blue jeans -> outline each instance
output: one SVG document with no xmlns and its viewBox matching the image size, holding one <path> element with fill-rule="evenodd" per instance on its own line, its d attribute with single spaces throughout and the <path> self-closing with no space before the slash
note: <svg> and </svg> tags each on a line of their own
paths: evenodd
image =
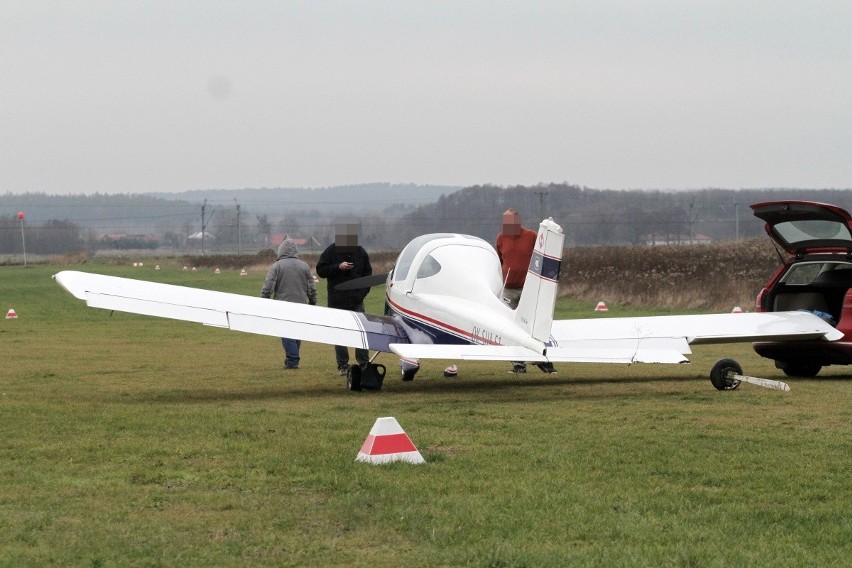
<svg viewBox="0 0 852 568">
<path fill-rule="evenodd" d="M 300 353 L 301 340 L 285 338 L 281 338 L 282 343 L 285 353 L 285 366 L 292 368 L 293 367 L 298 367 L 300 359 L 299 351 Z"/>
</svg>

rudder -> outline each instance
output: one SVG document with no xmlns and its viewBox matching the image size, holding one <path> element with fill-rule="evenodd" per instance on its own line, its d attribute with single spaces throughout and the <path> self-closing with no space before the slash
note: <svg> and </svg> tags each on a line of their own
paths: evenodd
<svg viewBox="0 0 852 568">
<path fill-rule="evenodd" d="M 550 337 L 554 309 L 557 295 L 564 239 L 563 231 L 559 225 L 550 218 L 540 223 L 536 242 L 515 316 L 516 323 L 527 331 L 537 340 L 547 342 Z"/>
</svg>

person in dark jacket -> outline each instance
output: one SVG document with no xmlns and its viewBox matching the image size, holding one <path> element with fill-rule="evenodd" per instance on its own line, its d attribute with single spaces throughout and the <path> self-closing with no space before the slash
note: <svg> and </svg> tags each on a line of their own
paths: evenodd
<svg viewBox="0 0 852 568">
<path fill-rule="evenodd" d="M 317 287 L 309 265 L 300 259 L 295 242 L 286 237 L 278 249 L 278 260 L 271 266 L 265 279 L 261 293 L 261 297 L 284 301 L 313 305 L 317 304 Z M 286 338 L 281 337 L 281 341 L 285 352 L 285 369 L 299 369 L 301 340 Z"/>
<path fill-rule="evenodd" d="M 328 300 L 329 307 L 364 313 L 364 300 L 369 292 L 369 288 L 365 288 L 343 291 L 336 290 L 337 286 L 345 282 L 359 278 L 372 275 L 372 269 L 367 251 L 358 244 L 358 224 L 337 224 L 335 232 L 335 243 L 327 247 L 321 255 L 316 266 L 318 276 L 327 280 Z M 337 367 L 340 375 L 347 375 L 349 363 L 349 352 L 347 347 L 336 345 L 335 350 Z M 364 368 L 370 363 L 368 350 L 355 348 L 355 360 Z"/>
</svg>

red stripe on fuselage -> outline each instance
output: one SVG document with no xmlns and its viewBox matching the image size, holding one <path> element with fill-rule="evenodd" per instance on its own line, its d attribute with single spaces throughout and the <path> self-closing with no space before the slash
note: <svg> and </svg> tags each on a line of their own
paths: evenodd
<svg viewBox="0 0 852 568">
<path fill-rule="evenodd" d="M 416 318 L 447 331 L 463 337 L 474 343 L 480 344 L 485 343 L 493 345 L 501 345 L 500 343 L 488 340 L 481 337 L 474 336 L 473 334 L 435 319 L 404 308 L 386 297 L 388 304 L 394 309 L 402 313 L 411 317 Z"/>
</svg>

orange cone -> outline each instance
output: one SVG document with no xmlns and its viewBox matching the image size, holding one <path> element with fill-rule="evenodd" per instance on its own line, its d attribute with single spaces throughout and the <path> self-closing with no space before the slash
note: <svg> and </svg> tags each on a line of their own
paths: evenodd
<svg viewBox="0 0 852 568">
<path fill-rule="evenodd" d="M 424 464 L 425 460 L 413 444 L 408 436 L 401 427 L 395 418 L 391 417 L 377 418 L 375 423 L 357 456 L 355 460 L 375 464 L 380 464 L 401 461 L 414 464 Z"/>
<path fill-rule="evenodd" d="M 608 311 L 608 309 L 606 305 L 603 301 L 599 301 L 596 306 L 594 310 L 594 311 L 603 312 Z"/>
</svg>

